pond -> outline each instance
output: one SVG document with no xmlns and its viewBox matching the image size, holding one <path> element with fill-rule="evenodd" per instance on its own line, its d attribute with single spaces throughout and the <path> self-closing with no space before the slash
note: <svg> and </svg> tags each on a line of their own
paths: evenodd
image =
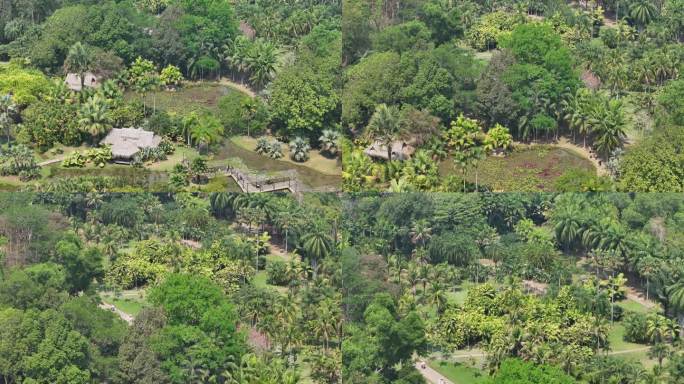
<svg viewBox="0 0 684 384">
<path fill-rule="evenodd" d="M 481 184 L 489 185 L 494 191 L 553 191 L 555 187 L 555 182 L 562 174 L 571 169 L 581 169 L 596 172 L 594 165 L 587 159 L 575 152 L 567 149 L 549 145 L 540 145 L 532 147 L 525 148 L 514 151 L 505 157 L 490 156 L 478 166 L 478 179 Z M 441 162 L 439 167 L 440 175 L 445 176 L 456 174 L 461 176 L 461 168 L 456 166 L 451 158 Z M 475 181 L 475 170 L 470 169 L 467 176 L 468 181 Z"/>
<path fill-rule="evenodd" d="M 337 175 L 327 175 L 316 171 L 308 167 L 285 162 L 268 158 L 243 148 L 227 140 L 225 144 L 220 148 L 214 157 L 214 160 L 225 160 L 233 158 L 239 158 L 243 164 L 253 171 L 258 171 L 266 173 L 271 172 L 278 172 L 290 170 L 296 170 L 298 176 L 300 181 L 312 189 L 318 190 L 339 189 L 341 182 L 341 177 Z"/>
</svg>

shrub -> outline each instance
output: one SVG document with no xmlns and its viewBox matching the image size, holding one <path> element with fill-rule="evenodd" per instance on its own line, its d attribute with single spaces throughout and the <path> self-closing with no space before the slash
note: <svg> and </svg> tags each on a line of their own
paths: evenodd
<svg viewBox="0 0 684 384">
<path fill-rule="evenodd" d="M 169 65 L 161 71 L 160 78 L 161 83 L 168 88 L 173 88 L 181 86 L 183 80 L 183 76 L 179 68 L 173 65 Z"/>
<path fill-rule="evenodd" d="M 0 153 L 0 176 L 13 175 L 18 176 L 23 181 L 30 180 L 39 177 L 39 167 L 36 162 L 32 151 L 27 147 L 23 145 L 16 145 Z"/>
<path fill-rule="evenodd" d="M 77 151 L 71 153 L 62 161 L 61 165 L 66 168 L 81 168 L 85 166 L 87 162 L 87 158 Z"/>
<path fill-rule="evenodd" d="M 283 157 L 282 144 L 277 140 L 271 143 L 270 142 L 270 147 L 268 152 L 268 156 L 273 159 L 278 159 Z"/>
<path fill-rule="evenodd" d="M 282 286 L 288 285 L 289 281 L 287 274 L 287 266 L 285 262 L 279 261 L 274 261 L 268 263 L 266 267 L 266 271 L 268 276 L 267 280 L 268 284 Z"/>
<path fill-rule="evenodd" d="M 289 145 L 290 155 L 293 160 L 299 162 L 304 162 L 309 159 L 309 155 L 310 145 L 307 141 L 300 137 L 296 137 L 295 139 L 291 141 Z"/>
<path fill-rule="evenodd" d="M 636 343 L 648 343 L 647 330 L 647 316 L 644 314 L 630 312 L 625 315 L 623 323 L 625 328 L 624 339 L 626 341 Z"/>
</svg>

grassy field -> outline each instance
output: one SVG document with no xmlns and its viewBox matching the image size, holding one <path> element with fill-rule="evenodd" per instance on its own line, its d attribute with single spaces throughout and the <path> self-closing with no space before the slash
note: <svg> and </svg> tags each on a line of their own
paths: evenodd
<svg viewBox="0 0 684 384">
<path fill-rule="evenodd" d="M 217 110 L 217 106 L 220 98 L 232 92 L 238 92 L 233 88 L 223 85 L 211 82 L 203 83 L 190 83 L 175 91 L 171 91 L 161 90 L 147 94 L 144 100 L 145 105 L 150 108 L 155 108 L 181 114 L 194 110 L 200 110 L 205 109 L 213 112 Z M 125 93 L 126 98 L 130 100 L 142 100 L 141 95 L 131 91 Z"/>
<path fill-rule="evenodd" d="M 121 292 L 120 295 L 116 295 L 112 292 L 101 292 L 100 295 L 103 302 L 113 305 L 123 312 L 135 316 L 148 304 L 145 298 L 147 293 L 142 289 L 138 290 L 129 290 Z"/>
<path fill-rule="evenodd" d="M 172 155 L 168 156 L 167 160 L 162 161 L 149 164 L 145 165 L 148 169 L 162 171 L 171 171 L 176 164 L 180 163 L 184 160 L 191 160 L 199 156 L 198 151 L 194 148 L 190 148 L 186 146 L 177 145 L 175 151 Z"/>
<path fill-rule="evenodd" d="M 504 157 L 497 157 L 491 156 L 481 162 L 478 168 L 478 180 L 481 185 L 489 185 L 494 191 L 514 191 L 526 192 L 554 190 L 556 179 L 568 170 L 577 168 L 595 171 L 595 167 L 590 161 L 571 151 L 565 149 L 547 145 L 539 145 L 532 147 L 527 147 L 516 150 Z M 440 175 L 445 176 L 453 174 L 462 175 L 460 167 L 456 166 L 451 158 L 440 163 Z M 475 169 L 470 169 L 466 177 L 470 182 L 475 182 Z"/>
<path fill-rule="evenodd" d="M 303 163 L 293 161 L 288 155 L 288 146 L 286 143 L 283 147 L 284 157 L 278 160 L 283 162 L 290 163 L 294 165 L 304 166 L 326 175 L 341 175 L 342 170 L 338 163 L 337 159 L 331 159 L 324 156 L 317 150 L 309 150 L 309 160 Z M 233 143 L 247 150 L 254 151 L 257 144 L 257 138 L 254 138 L 246 136 L 235 136 L 230 139 Z M 269 141 L 275 139 L 269 138 Z"/>
<path fill-rule="evenodd" d="M 231 140 L 227 140 L 223 146 L 215 155 L 211 164 L 218 165 L 238 159 L 240 164 L 252 171 L 263 173 L 288 171 L 289 170 L 295 170 L 299 179 L 306 185 L 314 189 L 337 188 L 341 182 L 341 177 L 337 175 L 328 175 L 317 171 L 309 167 L 284 161 L 275 160 L 262 156 L 251 150 L 242 147 L 236 144 Z"/>
<path fill-rule="evenodd" d="M 427 364 L 432 368 L 456 384 L 472 384 L 483 383 L 487 378 L 480 370 L 473 368 L 461 363 L 456 363 L 445 361 L 431 361 Z"/>
<path fill-rule="evenodd" d="M 628 299 L 617 303 L 617 305 L 624 309 L 624 310 L 629 311 L 640 313 L 646 313 L 651 312 L 657 310 L 651 309 L 633 300 Z"/>
</svg>

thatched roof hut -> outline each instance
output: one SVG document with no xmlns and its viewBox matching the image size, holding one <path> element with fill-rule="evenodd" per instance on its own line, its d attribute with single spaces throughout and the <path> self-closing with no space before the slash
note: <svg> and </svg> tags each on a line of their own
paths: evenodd
<svg viewBox="0 0 684 384">
<path fill-rule="evenodd" d="M 81 91 L 81 79 L 80 74 L 73 73 L 69 73 L 66 77 L 65 82 L 70 89 L 77 92 Z M 85 87 L 97 88 L 100 84 L 100 80 L 98 76 L 90 72 L 86 72 L 84 76 L 86 81 L 84 83 Z"/>
<path fill-rule="evenodd" d="M 157 148 L 162 141 L 161 137 L 157 136 L 152 132 L 141 129 L 133 128 L 113 128 L 108 134 L 100 143 L 103 145 L 111 145 L 113 159 L 125 162 L 129 162 L 144 148 Z"/>
<path fill-rule="evenodd" d="M 415 148 L 403 141 L 394 141 L 391 145 L 391 155 L 393 160 L 406 160 L 410 158 L 415 151 Z M 375 141 L 372 145 L 365 149 L 364 153 L 373 158 L 378 158 L 388 160 L 388 155 L 387 146 L 383 143 L 379 141 Z"/>
</svg>

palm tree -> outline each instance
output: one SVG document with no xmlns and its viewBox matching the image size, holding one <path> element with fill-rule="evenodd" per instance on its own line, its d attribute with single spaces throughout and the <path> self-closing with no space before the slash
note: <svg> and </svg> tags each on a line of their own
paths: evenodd
<svg viewBox="0 0 684 384">
<path fill-rule="evenodd" d="M 396 106 L 388 106 L 384 103 L 376 106 L 375 111 L 372 116 L 367 127 L 368 133 L 381 143 L 386 146 L 388 162 L 392 160 L 392 143 L 397 140 L 401 132 L 401 127 L 400 122 L 399 111 Z"/>
<path fill-rule="evenodd" d="M 657 13 L 657 9 L 652 0 L 633 0 L 629 8 L 630 15 L 640 26 L 642 28 L 656 18 Z"/>
<path fill-rule="evenodd" d="M 432 235 L 432 229 L 429 225 L 428 221 L 424 219 L 416 221 L 410 231 L 411 240 L 414 245 L 420 243 L 424 248 L 426 240 L 430 239 Z"/>
<path fill-rule="evenodd" d="M 232 205 L 235 197 L 235 193 L 221 192 L 213 192 L 210 196 L 210 205 L 213 211 L 220 217 L 226 217 L 232 209 Z"/>
<path fill-rule="evenodd" d="M 309 151 L 311 148 L 309 143 L 304 139 L 300 137 L 296 137 L 289 143 L 290 157 L 294 160 L 300 162 L 306 162 L 309 158 Z"/>
<path fill-rule="evenodd" d="M 434 305 L 436 309 L 438 314 L 442 314 L 445 309 L 447 301 L 447 298 L 442 285 L 439 281 L 433 281 L 430 283 L 429 290 L 427 293 L 427 300 L 429 304 Z"/>
<path fill-rule="evenodd" d="M 655 313 L 648 316 L 646 323 L 646 330 L 648 339 L 652 342 L 656 344 L 661 343 L 665 341 L 665 337 L 668 332 L 668 319 L 664 316 Z"/>
<path fill-rule="evenodd" d="M 251 73 L 250 80 L 256 85 L 260 87 L 268 83 L 273 77 L 277 69 L 278 57 L 278 51 L 272 43 L 267 41 L 256 40 L 249 51 L 246 59 L 247 65 Z"/>
<path fill-rule="evenodd" d="M 567 251 L 570 247 L 580 236 L 582 228 L 582 224 L 579 217 L 579 213 L 581 212 L 576 204 L 563 204 L 554 209 L 552 220 L 557 239 L 560 243 L 565 245 Z"/>
<path fill-rule="evenodd" d="M 278 227 L 284 232 L 285 238 L 285 253 L 287 256 L 288 250 L 288 237 L 289 231 L 292 226 L 295 222 L 297 218 L 293 213 L 293 212 L 289 210 L 278 212 L 275 218 L 275 222 Z"/>
<path fill-rule="evenodd" d="M 92 56 L 87 47 L 80 42 L 77 42 L 69 48 L 68 54 L 64 63 L 64 67 L 67 72 L 77 73 L 80 77 L 81 83 L 81 90 L 83 90 L 85 86 L 85 75 L 90 69 L 93 61 Z"/>
<path fill-rule="evenodd" d="M 326 129 L 322 131 L 322 134 L 319 138 L 321 145 L 322 150 L 326 151 L 332 155 L 336 155 L 338 151 L 339 141 L 340 135 L 337 131 L 330 129 Z"/>
<path fill-rule="evenodd" d="M 681 278 L 673 284 L 669 285 L 666 289 L 667 299 L 669 306 L 678 317 L 679 325 L 684 324 L 684 278 L 679 277 Z"/>
<path fill-rule="evenodd" d="M 583 136 L 584 143 L 584 147 L 586 147 L 586 138 L 589 128 L 589 117 L 587 113 L 587 104 L 588 98 L 585 89 L 579 88 L 574 95 L 570 95 L 562 101 L 563 110 L 565 114 L 563 117 L 572 131 L 573 135 L 573 142 L 574 140 L 576 131 Z"/>
<path fill-rule="evenodd" d="M 209 115 L 205 115 L 192 122 L 189 128 L 189 137 L 200 147 L 205 147 L 211 144 L 219 141 L 223 133 L 223 126 L 218 119 Z"/>
<path fill-rule="evenodd" d="M 309 259 L 314 269 L 314 274 L 316 271 L 317 262 L 329 255 L 332 251 L 332 240 L 325 230 L 316 229 L 312 232 L 310 232 L 301 237 L 301 241 L 304 252 Z"/>
<path fill-rule="evenodd" d="M 662 369 L 662 364 L 663 360 L 669 356 L 671 352 L 670 346 L 665 343 L 657 343 L 649 349 L 648 354 L 649 358 L 658 360 L 658 367 Z"/>
<path fill-rule="evenodd" d="M 79 117 L 79 124 L 82 130 L 92 136 L 94 144 L 96 142 L 98 137 L 107 131 L 107 130 L 111 125 L 111 117 L 109 114 L 109 106 L 103 98 L 97 94 L 93 95 L 88 101 L 82 105 L 78 113 Z"/>
<path fill-rule="evenodd" d="M 594 144 L 598 152 L 606 156 L 610 154 L 613 150 L 622 146 L 626 137 L 625 130 L 625 119 L 622 104 L 619 100 L 612 99 L 605 102 L 596 104 L 592 111 L 590 121 L 592 131 L 595 136 Z"/>
</svg>

